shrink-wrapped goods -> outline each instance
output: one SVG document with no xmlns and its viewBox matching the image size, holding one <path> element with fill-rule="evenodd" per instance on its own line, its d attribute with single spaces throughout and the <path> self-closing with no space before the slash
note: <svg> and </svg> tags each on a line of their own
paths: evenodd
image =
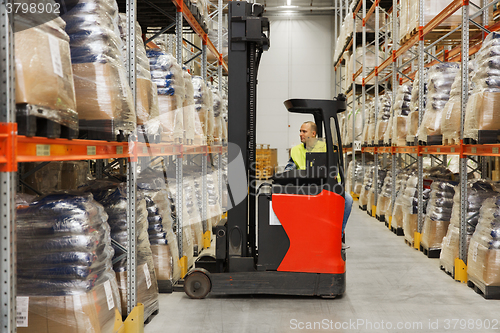
<svg viewBox="0 0 500 333">
<path fill-rule="evenodd" d="M 81 1 L 73 9 L 62 16 L 66 23 L 66 31 L 70 38 L 71 59 L 74 79 L 77 109 L 80 129 L 92 133 L 97 132 L 97 139 L 116 139 L 117 135 L 130 133 L 136 129 L 136 115 L 131 90 L 127 80 L 122 51 L 123 47 L 118 26 L 118 6 L 114 0 L 88 0 Z"/>
<path fill-rule="evenodd" d="M 363 122 L 361 110 L 360 108 L 357 108 L 354 114 L 354 141 L 361 141 L 363 132 Z M 353 140 L 353 113 L 351 108 L 348 112 L 346 120 L 346 127 L 347 131 L 346 135 L 347 135 L 345 144 L 352 144 Z"/>
<path fill-rule="evenodd" d="M 486 199 L 480 209 L 480 213 L 479 220 L 473 235 L 470 240 L 467 259 L 467 268 L 468 280 L 478 286 L 500 286 L 500 252 L 499 245 L 500 229 L 499 212 L 500 198 L 499 195 Z"/>
<path fill-rule="evenodd" d="M 378 199 L 378 194 L 381 193 L 385 178 L 387 173 L 387 169 L 382 169 L 379 165 L 377 175 L 378 175 L 377 182 L 375 185 L 370 188 L 368 195 L 367 206 L 367 210 L 370 215 L 372 215 L 375 208 L 376 211 L 377 209 L 375 206 L 375 188 L 377 188 L 377 197 Z"/>
<path fill-rule="evenodd" d="M 70 332 L 113 333 L 116 313 L 120 314 L 120 297 L 117 283 L 112 267 L 111 259 L 114 252 L 111 245 L 110 228 L 106 221 L 108 217 L 103 207 L 94 200 L 91 194 L 71 193 L 58 193 L 36 198 L 27 206 L 19 206 L 17 210 L 17 307 L 18 311 L 17 324 L 17 332 Z"/>
<path fill-rule="evenodd" d="M 500 76 L 499 71 L 500 65 L 499 61 L 500 43 L 500 33 L 492 32 L 485 39 L 480 50 L 476 55 L 475 59 L 477 68 L 474 71 L 472 79 L 473 90 L 468 100 L 466 111 L 464 130 L 464 138 L 468 138 L 483 143 L 496 143 L 498 139 L 498 132 L 500 129 L 500 99 Z M 478 137 L 481 132 L 481 139 Z"/>
<path fill-rule="evenodd" d="M 439 143 L 442 141 L 434 136 L 441 136 L 441 119 L 444 108 L 450 97 L 450 93 L 455 77 L 460 76 L 460 67 L 457 63 L 447 63 L 436 64 L 429 69 L 427 77 L 427 88 L 428 86 L 427 101 L 425 111 L 421 124 L 418 129 L 418 140 L 429 144 L 434 143 L 434 144 Z"/>
<path fill-rule="evenodd" d="M 406 123 L 410 109 L 410 104 L 412 88 L 412 84 L 408 82 L 398 87 L 395 103 L 393 106 L 392 126 L 388 126 L 387 131 L 393 130 L 391 135 L 385 134 L 384 144 L 389 144 L 390 139 L 393 146 L 406 146 Z"/>
<path fill-rule="evenodd" d="M 346 181 L 346 191 L 349 193 L 353 192 L 355 194 L 359 196 L 361 192 L 361 189 L 363 185 L 363 176 L 364 178 L 362 164 L 360 160 L 355 160 L 355 162 L 351 161 L 348 166 Z M 354 173 L 354 183 L 352 183 L 353 177 L 353 171 Z"/>
<path fill-rule="evenodd" d="M 204 233 L 200 207 L 202 203 L 200 199 L 201 199 L 201 193 L 197 195 L 196 190 L 195 182 L 192 176 L 183 178 L 183 195 L 184 193 L 183 202 L 183 216 L 187 219 L 187 223 L 189 227 L 189 232 L 191 233 L 193 242 L 194 253 L 200 253 L 204 247 L 203 237 Z"/>
<path fill-rule="evenodd" d="M 213 113 L 214 119 L 213 134 L 214 140 L 217 144 L 222 142 L 222 120 L 223 102 L 222 97 L 218 90 L 218 89 L 213 88 L 212 90 L 213 98 Z"/>
<path fill-rule="evenodd" d="M 410 243 L 414 243 L 414 235 L 417 230 L 418 232 L 418 189 L 417 191 L 418 183 L 418 177 L 415 175 L 411 175 L 408 179 L 406 187 L 403 196 L 402 200 L 403 230 L 405 239 Z M 425 215 L 427 203 L 430 195 L 430 188 L 424 188 L 423 193 L 423 212 Z"/>
<path fill-rule="evenodd" d="M 422 230 L 421 244 L 424 249 L 431 250 L 437 250 L 441 249 L 441 245 L 443 238 L 446 234 L 450 222 L 453 205 L 453 198 L 455 194 L 455 190 L 454 188 L 458 182 L 434 180 L 431 185 L 431 195 L 427 206 L 426 213 Z"/>
<path fill-rule="evenodd" d="M 368 165 L 365 165 L 364 177 L 363 178 L 363 183 L 360 194 L 359 199 L 359 205 L 361 208 L 365 207 L 367 208 L 369 192 L 373 184 L 373 178 L 374 168 L 375 170 L 373 163 L 369 163 Z"/>
<path fill-rule="evenodd" d="M 22 171 L 26 174 L 32 170 L 38 168 L 38 170 L 25 178 L 24 182 L 32 188 L 25 185 L 24 192 L 31 194 L 47 194 L 61 189 L 61 180 L 62 162 L 52 162 L 41 167 L 40 166 L 45 162 L 30 162 L 21 164 Z M 33 188 L 36 192 L 32 191 Z"/>
<path fill-rule="evenodd" d="M 185 95 L 185 90 L 184 75 L 182 68 L 171 54 L 165 53 L 158 49 L 147 50 L 151 72 L 151 77 L 153 82 L 157 87 L 159 114 L 157 118 L 151 120 L 146 126 L 153 129 L 160 128 L 162 142 L 179 143 L 184 143 L 184 110 L 183 110 Z"/>
<path fill-rule="evenodd" d="M 196 116 L 194 100 L 194 89 L 191 76 L 188 71 L 184 70 L 183 75 L 185 87 L 185 96 L 183 104 L 183 122 L 186 144 L 194 144 L 196 126 L 195 125 L 195 116 Z"/>
<path fill-rule="evenodd" d="M 350 8 L 347 9 L 347 14 L 340 28 L 339 36 L 338 36 L 335 50 L 334 55 L 334 61 L 336 61 L 342 55 L 341 53 L 348 42 L 352 35 L 353 29 L 353 25 L 352 12 Z"/>
<path fill-rule="evenodd" d="M 363 127 L 362 142 L 366 145 L 372 145 L 374 140 L 375 116 L 374 104 L 373 101 L 366 101 L 365 116 L 365 123 Z"/>
<path fill-rule="evenodd" d="M 391 227 L 397 230 L 403 231 L 403 208 L 405 205 L 405 192 L 408 178 L 412 175 L 413 170 L 405 169 L 397 175 L 396 180 L 396 189 L 394 205 L 392 201 L 392 195 L 387 211 L 387 215 L 391 216 Z"/>
<path fill-rule="evenodd" d="M 88 182 L 89 172 L 89 161 L 66 161 L 62 162 L 60 184 L 58 188 L 62 190 L 74 190 Z"/>
<path fill-rule="evenodd" d="M 209 103 L 208 88 L 204 82 L 202 77 L 197 76 L 193 76 L 192 80 L 194 91 L 195 112 L 198 118 L 195 117 L 195 133 L 195 141 L 199 144 L 206 144 L 209 134 Z"/>
<path fill-rule="evenodd" d="M 442 143 L 445 145 L 449 145 L 458 144 L 460 141 L 461 121 L 462 117 L 461 106 L 461 75 L 456 75 L 455 79 L 451 88 L 450 98 L 446 104 L 441 118 Z M 469 82 L 472 82 L 472 76 L 474 72 L 475 65 L 475 61 L 469 61 L 468 65 L 469 73 Z M 469 84 L 469 96 L 473 90 L 473 84 Z"/>
<path fill-rule="evenodd" d="M 145 125 L 150 120 L 158 117 L 159 107 L 158 108 L 157 86 L 153 82 L 151 78 L 150 67 L 143 40 L 141 27 L 136 20 L 135 25 L 136 79 L 136 88 L 137 92 L 136 97 L 136 103 L 137 125 Z M 127 36 L 127 23 L 126 14 L 120 12 L 119 17 L 119 25 L 123 48 L 122 52 L 123 56 L 123 60 L 126 64 L 126 50 L 125 45 Z M 155 133 L 147 133 L 146 130 L 152 130 L 152 128 L 141 128 L 139 135 L 150 134 L 157 134 Z"/>
<path fill-rule="evenodd" d="M 361 46 L 357 46 L 355 51 L 356 59 L 354 67 L 352 69 L 353 74 L 357 73 L 361 69 L 363 62 L 363 57 L 365 62 L 365 71 L 366 75 L 372 71 L 373 71 L 376 65 L 375 49 L 374 45 L 368 46 L 364 48 L 360 45 Z M 361 86 L 364 80 L 361 74 L 355 78 L 355 83 Z M 381 64 L 384 60 L 383 56 L 383 52 L 379 52 L 379 59 L 378 64 Z M 375 77 L 370 80 L 365 82 L 365 84 L 373 85 L 375 82 Z M 351 57 L 351 62 L 354 59 Z"/>
<path fill-rule="evenodd" d="M 383 181 L 383 184 L 379 192 L 377 200 L 377 208 L 376 215 L 380 217 L 381 220 L 387 221 L 390 214 L 390 207 L 392 195 L 392 173 L 390 164 L 387 168 L 387 172 L 385 177 Z M 396 170 L 397 175 L 399 170 Z"/>
<path fill-rule="evenodd" d="M 137 282 L 137 302 L 144 304 L 144 317 L 147 318 L 158 309 L 158 288 L 157 281 L 149 239 L 148 228 L 148 211 L 146 205 L 146 201 L 142 195 L 137 196 L 136 211 L 136 246 L 137 268 L 136 274 Z M 127 215 L 128 203 L 125 183 L 113 183 L 109 181 L 94 181 L 82 189 L 92 193 L 97 201 L 103 205 L 108 216 L 108 220 L 111 230 L 111 238 L 126 249 L 128 245 L 127 220 Z M 118 260 L 113 265 L 118 283 L 121 300 L 122 312 L 127 314 L 127 257 L 120 258 L 124 253 L 120 247 L 113 245 L 115 252 L 114 259 Z"/>
<path fill-rule="evenodd" d="M 385 91 L 383 95 L 379 96 L 378 107 L 378 112 L 376 128 L 374 141 L 377 145 L 385 140 L 385 134 L 387 130 L 391 114 L 392 91 Z"/>
<path fill-rule="evenodd" d="M 408 142 L 414 143 L 418 131 L 419 123 L 419 84 L 420 76 L 418 71 L 417 71 L 413 85 L 411 96 L 410 107 L 410 112 L 408 116 L 406 129 L 407 133 L 406 140 Z M 428 78 L 427 80 L 428 69 L 424 67 L 424 78 L 423 105 L 425 110 L 427 99 L 428 83 L 427 85 Z"/>
<path fill-rule="evenodd" d="M 467 250 L 469 247 L 470 240 L 476 229 L 479 219 L 479 212 L 486 199 L 497 196 L 498 194 L 493 183 L 485 180 L 479 179 L 477 180 L 469 180 L 467 184 L 467 212 L 466 216 L 467 224 Z M 440 265 L 448 272 L 454 272 L 454 259 L 459 257 L 459 253 L 460 213 L 460 189 L 458 185 L 455 189 L 455 195 L 453 201 L 453 206 L 450 223 L 446 236 L 442 239 L 442 250 L 440 256 Z"/>
<path fill-rule="evenodd" d="M 14 36 L 15 42 L 15 71 L 16 83 L 15 92 L 16 104 L 29 104 L 35 107 L 18 107 L 17 114 L 17 121 L 22 123 L 22 118 L 33 116 L 44 118 L 74 130 L 78 132 L 78 114 L 76 110 L 76 101 L 69 41 L 69 37 L 64 30 L 66 23 L 58 17 L 48 22 L 36 26 L 32 21 L 32 17 L 16 13 L 16 20 L 23 20 L 25 24 L 32 27 L 24 30 L 18 29 Z M 35 135 L 30 129 L 26 127 L 25 134 Z"/>
</svg>

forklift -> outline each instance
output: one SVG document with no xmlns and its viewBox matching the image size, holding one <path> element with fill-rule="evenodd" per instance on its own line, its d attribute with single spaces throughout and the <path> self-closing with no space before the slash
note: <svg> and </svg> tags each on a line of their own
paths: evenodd
<svg viewBox="0 0 500 333">
<path fill-rule="evenodd" d="M 346 287 L 345 251 L 342 247 L 342 224 L 345 204 L 344 193 L 343 155 L 337 113 L 346 110 L 345 96 L 341 95 L 332 100 L 291 99 L 284 102 L 288 112 L 311 114 L 318 128 L 317 135 L 326 142 L 326 153 L 306 153 L 306 170 L 292 170 L 273 176 L 272 181 L 255 188 L 256 179 L 254 167 L 256 156 L 256 95 L 257 73 L 262 53 L 269 48 L 269 20 L 261 16 L 265 10 L 262 5 L 240 1 L 229 2 L 229 95 L 228 108 L 229 130 L 228 160 L 242 159 L 229 163 L 228 172 L 229 201 L 234 204 L 228 212 L 225 225 L 215 227 L 215 256 L 205 255 L 199 257 L 184 279 L 184 291 L 191 298 L 200 299 L 206 297 L 208 293 L 223 295 L 238 294 L 262 294 L 318 296 L 326 298 L 334 298 L 343 294 Z M 235 200 L 233 184 L 243 183 L 247 194 Z"/>
</svg>

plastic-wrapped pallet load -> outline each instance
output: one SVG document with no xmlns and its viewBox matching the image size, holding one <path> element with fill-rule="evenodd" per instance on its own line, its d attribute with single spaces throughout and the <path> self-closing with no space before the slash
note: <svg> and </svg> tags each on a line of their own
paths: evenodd
<svg viewBox="0 0 500 333">
<path fill-rule="evenodd" d="M 392 173 L 390 164 L 387 168 L 387 172 L 385 177 L 383 181 L 383 184 L 379 193 L 377 201 L 377 209 L 376 214 L 381 221 L 387 221 L 389 213 L 392 194 Z M 397 175 L 399 170 L 397 170 L 396 173 Z"/>
<path fill-rule="evenodd" d="M 456 75 L 456 76 L 451 88 L 450 97 L 444 108 L 441 120 L 442 142 L 445 145 L 455 145 L 460 143 L 460 131 L 462 115 L 461 108 L 461 75 Z M 469 61 L 468 67 L 469 71 L 469 82 L 472 82 L 472 76 L 474 72 L 475 65 L 475 61 Z M 474 84 L 469 84 L 469 95 L 472 93 Z"/>
<path fill-rule="evenodd" d="M 413 82 L 413 86 L 411 95 L 410 108 L 410 112 L 408 116 L 406 130 L 407 132 L 406 141 L 410 143 L 415 143 L 415 138 L 417 134 L 419 125 L 419 78 L 420 76 L 418 71 L 417 71 Z M 424 94 L 423 92 L 424 99 L 423 104 L 425 113 L 425 109 L 427 101 L 427 93 L 428 89 L 427 80 L 428 69 L 424 67 Z"/>
<path fill-rule="evenodd" d="M 185 88 L 185 96 L 183 104 L 183 122 L 185 137 L 185 144 L 191 145 L 194 144 L 195 135 L 196 131 L 196 120 L 195 118 L 197 115 L 195 111 L 194 96 L 194 88 L 192 83 L 192 79 L 190 73 L 186 70 L 184 70 L 183 73 Z M 198 121 L 199 124 L 199 118 Z"/>
<path fill-rule="evenodd" d="M 500 286 L 500 232 L 500 221 L 498 217 L 500 210 L 500 196 L 495 196 L 485 200 L 480 210 L 480 217 L 474 233 L 470 241 L 467 259 L 467 268 L 468 280 L 480 288 L 487 297 L 488 295 L 484 287 Z"/>
<path fill-rule="evenodd" d="M 74 190 L 88 182 L 89 170 L 89 161 L 66 161 L 62 162 L 60 183 L 58 188 L 64 190 Z"/>
<path fill-rule="evenodd" d="M 362 139 L 363 129 L 363 124 L 362 120 L 361 109 L 357 108 L 354 114 L 355 129 L 354 140 L 355 141 L 359 141 Z M 347 136 L 345 144 L 352 144 L 353 134 L 353 113 L 351 108 L 348 112 L 346 120 Z"/>
<path fill-rule="evenodd" d="M 223 102 L 222 97 L 218 90 L 214 88 L 212 89 L 213 97 L 213 104 L 214 126 L 213 132 L 214 138 L 214 142 L 218 144 L 222 143 L 222 135 L 223 137 L 222 128 L 222 120 Z"/>
<path fill-rule="evenodd" d="M 89 138 L 115 140 L 134 131 L 136 127 L 136 115 L 131 90 L 127 78 L 122 53 L 122 43 L 118 26 L 118 7 L 115 0 L 87 0 L 81 1 L 70 11 L 62 16 L 66 23 L 66 31 L 70 37 L 71 59 L 75 85 L 76 101 L 80 131 L 87 131 Z"/>
<path fill-rule="evenodd" d="M 392 129 L 390 125 L 387 130 L 392 130 L 392 135 L 385 134 L 385 138 L 384 143 L 389 144 L 388 140 L 391 139 L 391 144 L 394 146 L 406 146 L 406 124 L 410 110 L 410 104 L 412 88 L 412 84 L 408 82 L 398 87 L 395 103 L 393 106 L 394 110 L 392 120 Z"/>
<path fill-rule="evenodd" d="M 403 235 L 403 226 L 405 201 L 406 198 L 405 193 L 408 182 L 407 181 L 410 176 L 412 176 L 413 170 L 404 170 L 398 174 L 396 178 L 396 192 L 394 204 L 392 202 L 392 195 L 388 210 L 386 215 L 390 215 L 391 224 L 391 228 L 395 230 L 398 235 Z"/>
<path fill-rule="evenodd" d="M 427 213 L 425 217 L 422 230 L 421 243 L 422 248 L 428 250 L 428 257 L 434 257 L 436 251 L 440 251 L 443 238 L 446 235 L 450 222 L 453 205 L 453 198 L 455 194 L 455 190 L 454 188 L 458 182 L 434 180 L 431 185 L 431 195 L 426 209 Z"/>
<path fill-rule="evenodd" d="M 476 226 L 479 220 L 479 212 L 486 199 L 496 196 L 498 193 L 495 189 L 494 184 L 485 180 L 480 179 L 478 180 L 469 180 L 467 184 L 467 213 L 466 217 L 467 221 L 467 250 L 469 247 L 470 240 L 476 229 Z M 442 239 L 442 250 L 440 256 L 440 264 L 446 272 L 454 273 L 454 259 L 459 257 L 459 244 L 460 222 L 460 189 L 458 185 L 455 189 L 455 193 L 450 223 L 446 236 Z"/>
<path fill-rule="evenodd" d="M 161 131 L 161 142 L 184 143 L 184 126 L 183 122 L 184 116 L 183 108 L 185 95 L 185 90 L 184 75 L 182 68 L 171 54 L 165 53 L 158 49 L 149 49 L 147 53 L 151 70 L 151 77 L 153 82 L 157 87 L 159 111 L 159 115 L 157 119 L 152 119 L 147 127 L 155 127 L 159 126 Z"/>
<path fill-rule="evenodd" d="M 365 72 L 370 73 L 375 67 L 376 62 L 375 51 L 375 46 L 371 45 L 364 48 L 361 46 L 357 46 L 355 52 L 356 50 L 356 60 L 353 72 L 353 74 L 360 70 L 361 66 L 363 63 L 363 55 L 365 58 Z M 355 80 L 355 84 L 362 85 L 363 81 L 362 80 L 362 75 L 358 75 Z M 379 52 L 379 65 L 385 60 L 382 56 L 384 52 Z M 375 78 L 373 78 L 369 81 L 365 82 L 365 84 L 373 85 L 375 82 Z M 353 60 L 351 57 L 351 62 Z"/>
<path fill-rule="evenodd" d="M 33 21 L 37 15 L 19 13 L 15 15 L 16 32 L 14 36 L 15 40 L 15 75 L 16 79 L 15 96 L 18 106 L 16 115 L 20 133 L 33 137 L 36 133 L 36 118 L 43 118 L 66 127 L 75 132 L 68 137 L 75 138 L 78 131 L 78 114 L 76 110 L 76 101 L 69 43 L 69 37 L 64 30 L 65 22 L 59 17 L 42 24 L 37 24 Z M 59 137 L 51 133 L 45 133 L 51 137 Z"/>
<path fill-rule="evenodd" d="M 378 107 L 378 112 L 376 128 L 375 133 L 375 138 L 374 140 L 376 144 L 382 144 L 385 138 L 385 134 L 387 129 L 391 114 L 391 110 L 392 94 L 390 91 L 386 91 L 383 95 L 379 96 Z"/>
<path fill-rule="evenodd" d="M 192 176 L 188 176 L 183 179 L 183 190 L 184 196 L 183 200 L 184 206 L 183 216 L 187 218 L 190 232 L 192 236 L 193 242 L 194 253 L 200 253 L 204 247 L 204 233 L 203 226 L 200 209 L 201 205 L 201 200 L 198 200 L 201 195 L 196 196 L 196 188 L 194 180 Z"/>
<path fill-rule="evenodd" d="M 411 175 L 408 179 L 404 194 L 403 195 L 402 212 L 403 210 L 403 229 L 405 240 L 412 244 L 413 244 L 414 240 L 414 235 L 418 230 L 418 192 L 417 188 L 418 184 L 418 177 L 415 175 Z M 428 201 L 430 194 L 430 189 L 424 187 L 423 196 L 423 213 L 425 214 L 426 210 L 425 210 L 427 201 Z"/>
<path fill-rule="evenodd" d="M 171 204 L 168 197 L 169 195 L 164 178 L 148 170 L 141 173 L 141 177 L 138 181 L 138 187 L 145 198 L 148 212 L 148 231 L 155 271 L 160 291 L 171 287 L 165 284 L 176 282 L 180 279 L 181 272 L 179 264 L 178 242 L 176 236 L 173 231 L 173 217 Z"/>
<path fill-rule="evenodd" d="M 368 195 L 367 206 L 367 210 L 368 214 L 373 216 L 373 213 L 377 213 L 377 209 L 378 209 L 375 205 L 375 186 L 372 186 L 369 191 Z M 376 185 L 377 187 L 377 193 L 381 193 L 385 178 L 387 174 L 387 169 L 384 169 L 379 166 L 378 169 L 378 181 Z M 377 198 L 378 200 L 378 196 L 377 194 Z"/>
<path fill-rule="evenodd" d="M 207 141 L 210 146 L 214 143 L 214 125 L 215 121 L 214 112 L 214 98 L 212 90 L 206 85 L 206 91 L 208 99 L 207 102 Z"/>
<path fill-rule="evenodd" d="M 368 101 L 367 99 L 367 105 L 365 109 L 366 114 L 365 119 L 365 125 L 363 129 L 362 140 L 363 143 L 367 145 L 373 145 L 374 141 L 375 133 L 375 114 L 374 105 L 373 101 Z"/>
<path fill-rule="evenodd" d="M 357 160 L 355 162 L 351 161 L 349 162 L 346 180 L 346 190 L 349 194 L 352 192 L 357 195 L 360 195 L 363 182 L 363 170 L 361 161 Z M 352 184 L 353 171 L 354 173 L 354 187 Z"/>
<path fill-rule="evenodd" d="M 363 183 L 360 194 L 359 199 L 359 207 L 363 209 L 367 209 L 369 192 L 371 188 L 373 183 L 373 179 L 374 167 L 373 163 L 369 163 L 368 165 L 365 165 L 365 170 L 364 174 Z"/>
<path fill-rule="evenodd" d="M 47 194 L 61 189 L 61 182 L 62 162 L 52 162 L 42 167 L 24 179 L 24 182 L 32 188 L 25 186 L 24 192 L 31 194 Z M 21 169 L 24 174 L 26 174 L 32 170 L 41 166 L 45 162 L 29 162 L 21 164 Z M 32 190 L 34 190 L 40 193 L 37 193 Z"/>
<path fill-rule="evenodd" d="M 194 93 L 195 109 L 197 116 L 198 116 L 202 131 L 202 138 L 198 134 L 196 138 L 197 144 L 206 144 L 207 142 L 209 130 L 208 131 L 209 121 L 208 109 L 209 99 L 207 89 L 202 77 L 197 76 L 193 76 L 192 81 L 194 89 Z"/>
<path fill-rule="evenodd" d="M 352 35 L 353 29 L 352 11 L 348 7 L 347 10 L 347 14 L 343 21 L 342 25 L 340 28 L 339 36 L 338 36 L 335 50 L 334 55 L 334 61 L 335 61 L 340 57 L 343 50 L 347 45 L 348 41 Z"/>
<path fill-rule="evenodd" d="M 137 268 L 136 274 L 137 284 L 137 302 L 144 304 L 144 318 L 146 319 L 158 310 L 158 286 L 149 239 L 148 230 L 148 213 L 145 199 L 139 195 L 136 206 L 136 246 Z M 128 244 L 127 223 L 127 213 L 128 205 L 126 189 L 126 184 L 122 183 L 118 184 L 107 181 L 95 181 L 83 189 L 94 194 L 95 199 L 104 206 L 105 210 L 109 217 L 108 220 L 111 230 L 111 238 L 127 249 Z M 115 253 L 114 259 L 117 260 L 113 265 L 120 292 L 121 300 L 122 313 L 127 313 L 127 257 L 121 258 L 119 257 L 125 253 L 114 245 Z"/>
<path fill-rule="evenodd" d="M 422 120 L 421 124 L 418 129 L 418 140 L 428 144 L 441 144 L 441 119 L 444 108 L 450 97 L 450 93 L 453 82 L 457 76 L 460 76 L 460 67 L 457 63 L 447 63 L 436 64 L 429 69 L 427 77 L 428 78 L 427 83 L 428 88 L 426 108 Z"/>
<path fill-rule="evenodd" d="M 139 135 L 155 134 L 159 133 L 159 129 L 155 128 L 145 127 L 149 120 L 154 119 L 159 116 L 159 108 L 158 103 L 157 88 L 156 84 L 152 82 L 151 77 L 149 61 L 147 56 L 146 51 L 142 37 L 142 30 L 137 20 L 135 23 L 135 32 L 136 36 L 135 40 L 136 60 L 136 87 L 137 91 L 136 100 L 136 104 L 137 124 L 139 128 Z M 123 48 L 124 61 L 126 64 L 126 50 L 125 46 L 127 35 L 126 23 L 127 24 L 126 14 L 120 12 L 119 17 L 119 26 L 124 49 Z"/>
<path fill-rule="evenodd" d="M 481 144 L 486 143 L 497 143 L 500 129 L 500 75 L 499 71 L 500 65 L 498 55 L 500 51 L 500 33 L 492 32 L 485 39 L 480 50 L 476 55 L 476 64 L 477 68 L 474 72 L 472 79 L 472 83 L 474 87 L 467 104 L 464 131 L 464 137 Z"/>
<path fill-rule="evenodd" d="M 106 221 L 108 217 L 103 207 L 94 200 L 91 194 L 59 193 L 37 198 L 27 206 L 18 206 L 16 221 L 17 225 L 17 332 L 73 332 L 110 333 L 114 332 L 115 314 L 120 314 L 120 297 L 116 280 L 111 261 L 114 252 L 111 246 L 110 228 Z"/>
</svg>

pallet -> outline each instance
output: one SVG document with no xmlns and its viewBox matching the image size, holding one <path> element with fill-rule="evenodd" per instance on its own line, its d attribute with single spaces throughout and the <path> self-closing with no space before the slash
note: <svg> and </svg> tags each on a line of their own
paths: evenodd
<svg viewBox="0 0 500 333">
<path fill-rule="evenodd" d="M 380 221 L 380 222 L 384 222 L 386 221 L 385 219 L 385 215 L 380 215 L 382 216 L 376 215 L 376 219 Z"/>
<path fill-rule="evenodd" d="M 478 138 L 477 140 L 470 138 L 464 138 L 464 144 L 493 144 L 500 143 L 500 130 L 479 130 L 478 133 Z"/>
<path fill-rule="evenodd" d="M 125 134 L 123 130 L 116 130 L 116 128 L 120 126 L 113 120 L 79 120 L 79 126 L 80 130 L 79 137 L 80 139 L 97 140 L 124 142 L 128 141 L 129 134 Z"/>
<path fill-rule="evenodd" d="M 442 145 L 442 135 L 433 135 L 431 136 L 427 136 L 427 140 L 426 144 L 429 145 Z"/>
<path fill-rule="evenodd" d="M 172 293 L 173 291 L 173 286 L 172 281 L 168 280 L 159 280 L 157 281 L 158 285 L 159 293 Z"/>
<path fill-rule="evenodd" d="M 364 211 L 368 210 L 367 209 L 367 205 L 366 205 L 361 206 L 360 204 L 359 208 Z"/>
<path fill-rule="evenodd" d="M 391 231 L 398 236 L 404 236 L 404 233 L 403 228 L 395 228 L 391 226 Z"/>
<path fill-rule="evenodd" d="M 55 121 L 43 117 L 43 114 L 58 112 L 47 108 L 29 104 L 18 104 L 16 107 L 16 120 L 18 127 L 18 134 L 30 137 L 36 136 L 50 138 L 59 138 L 74 139 L 78 138 L 78 130 L 73 129 Z M 36 114 L 40 112 L 40 116 Z"/>
<path fill-rule="evenodd" d="M 145 325 L 149 324 L 154 317 L 159 313 L 159 309 L 156 309 L 149 317 L 145 318 L 144 319 L 144 325 Z"/>
<path fill-rule="evenodd" d="M 443 145 L 459 145 L 460 143 L 460 138 L 444 138 L 443 136 Z"/>
<path fill-rule="evenodd" d="M 484 297 L 482 298 L 489 299 L 500 299 L 500 286 L 487 286 L 480 282 L 474 282 L 470 280 L 468 280 L 467 285 L 471 288 L 478 294 L 479 294 Z"/>
<path fill-rule="evenodd" d="M 404 36 L 400 39 L 400 43 L 403 44 L 410 39 L 416 34 L 418 33 L 418 28 L 416 27 L 414 28 Z"/>
<path fill-rule="evenodd" d="M 414 248 L 414 241 L 411 242 L 409 241 L 405 238 L 404 241 L 405 241 L 405 245 L 406 243 L 409 247 Z"/>
<path fill-rule="evenodd" d="M 383 221 L 385 222 L 385 226 L 389 229 L 389 222 L 387 221 Z"/>
<path fill-rule="evenodd" d="M 447 271 L 445 267 L 441 265 L 440 264 L 440 269 L 448 275 L 454 279 L 454 272 L 451 272 Z"/>
<path fill-rule="evenodd" d="M 420 245 L 420 251 L 429 258 L 440 258 L 441 249 L 427 249 Z"/>
</svg>

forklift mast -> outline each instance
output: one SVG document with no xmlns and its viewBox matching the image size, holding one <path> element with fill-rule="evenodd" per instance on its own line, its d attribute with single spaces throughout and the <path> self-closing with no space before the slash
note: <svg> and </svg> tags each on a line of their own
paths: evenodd
<svg viewBox="0 0 500 333">
<path fill-rule="evenodd" d="M 242 201 L 233 207 L 228 215 L 227 228 L 227 252 L 229 271 L 242 271 L 253 268 L 254 264 L 256 211 L 256 202 L 255 189 L 250 188 L 255 185 L 256 135 L 256 90 L 258 69 L 262 53 L 269 49 L 269 22 L 267 18 L 262 17 L 264 10 L 263 5 L 241 1 L 229 2 L 229 60 L 230 68 L 228 82 L 228 121 L 230 125 L 228 130 L 229 152 L 229 160 L 241 153 L 245 167 L 246 181 L 248 186 L 248 196 Z M 228 179 L 234 179 L 242 172 L 230 167 L 228 171 Z"/>
</svg>

